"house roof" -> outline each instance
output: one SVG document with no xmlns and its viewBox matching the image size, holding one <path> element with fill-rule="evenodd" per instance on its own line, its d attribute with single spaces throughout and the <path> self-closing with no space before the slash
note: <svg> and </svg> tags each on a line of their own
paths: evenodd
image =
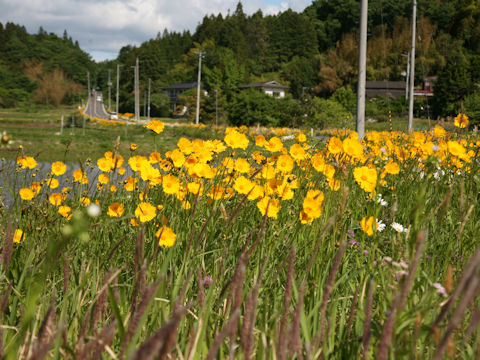
<svg viewBox="0 0 480 360">
<path fill-rule="evenodd" d="M 197 82 L 190 82 L 186 83 L 181 83 L 163 87 L 164 90 L 189 90 L 187 89 L 197 88 Z M 201 83 L 201 88 L 203 88 L 202 84 Z"/>
<path fill-rule="evenodd" d="M 264 87 L 279 89 L 287 89 L 290 87 L 281 84 L 276 81 L 270 81 L 266 82 L 252 82 L 248 84 L 240 86 L 239 87 L 240 89 L 253 88 L 266 88 Z"/>
<path fill-rule="evenodd" d="M 380 89 L 389 90 L 398 89 L 402 89 L 404 90 L 406 86 L 406 82 L 404 81 L 366 81 L 366 89 Z"/>
</svg>

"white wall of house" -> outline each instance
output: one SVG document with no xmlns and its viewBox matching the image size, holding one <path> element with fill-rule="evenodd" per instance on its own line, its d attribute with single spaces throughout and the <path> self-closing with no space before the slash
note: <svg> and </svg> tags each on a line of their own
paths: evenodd
<svg viewBox="0 0 480 360">
<path fill-rule="evenodd" d="M 282 98 L 285 97 L 285 91 L 282 89 L 278 89 L 264 88 L 264 92 L 269 95 L 276 97 Z"/>
</svg>

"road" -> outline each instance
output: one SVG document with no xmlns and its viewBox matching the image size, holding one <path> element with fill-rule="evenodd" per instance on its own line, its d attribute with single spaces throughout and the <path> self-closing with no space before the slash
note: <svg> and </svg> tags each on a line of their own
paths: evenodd
<svg viewBox="0 0 480 360">
<path fill-rule="evenodd" d="M 110 116 L 105 109 L 102 92 L 100 91 L 92 90 L 89 96 L 86 107 L 84 111 L 88 116 L 92 117 L 96 117 L 102 119 L 110 119 Z"/>
</svg>

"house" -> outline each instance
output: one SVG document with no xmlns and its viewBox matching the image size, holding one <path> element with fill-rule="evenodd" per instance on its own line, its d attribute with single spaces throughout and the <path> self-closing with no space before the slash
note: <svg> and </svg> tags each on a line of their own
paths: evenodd
<svg viewBox="0 0 480 360">
<path fill-rule="evenodd" d="M 429 76 L 424 78 L 423 79 L 423 89 L 415 89 L 414 91 L 414 95 L 417 96 L 433 97 L 434 95 L 433 89 L 434 85 L 438 78 L 437 76 Z"/>
<path fill-rule="evenodd" d="M 165 87 L 161 88 L 166 92 L 170 99 L 170 104 L 172 111 L 176 111 L 178 100 L 178 96 L 184 92 L 191 89 L 197 89 L 197 82 L 192 82 L 188 83 L 181 83 L 172 85 Z M 202 83 L 201 85 L 200 83 L 201 89 L 203 89 Z"/>
<path fill-rule="evenodd" d="M 393 99 L 401 97 L 405 97 L 406 91 L 406 81 L 366 81 L 365 92 L 366 90 L 366 97 L 369 99 L 379 96 L 387 97 L 388 98 Z"/>
<path fill-rule="evenodd" d="M 286 91 L 289 87 L 281 84 L 276 81 L 270 81 L 266 82 L 254 82 L 241 86 L 239 86 L 239 89 L 247 89 L 252 88 L 259 89 L 263 91 L 267 94 L 272 96 L 281 98 L 285 97 L 285 93 Z"/>
</svg>

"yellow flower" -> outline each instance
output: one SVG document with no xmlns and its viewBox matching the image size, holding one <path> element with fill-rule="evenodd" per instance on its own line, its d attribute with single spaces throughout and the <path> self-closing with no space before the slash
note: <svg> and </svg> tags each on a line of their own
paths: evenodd
<svg viewBox="0 0 480 360">
<path fill-rule="evenodd" d="M 163 190 L 166 194 L 174 194 L 178 192 L 180 187 L 180 182 L 178 178 L 172 175 L 165 175 L 162 182 Z"/>
<path fill-rule="evenodd" d="M 49 198 L 49 202 L 53 205 L 58 206 L 66 199 L 66 195 L 61 193 L 52 193 Z"/>
<path fill-rule="evenodd" d="M 264 198 L 260 200 L 257 204 L 257 206 L 263 216 L 265 215 L 267 208 L 267 204 L 268 206 L 268 210 L 267 217 L 273 218 L 277 218 L 278 213 L 281 207 L 280 203 L 278 199 L 274 199 L 267 196 L 264 197 Z"/>
<path fill-rule="evenodd" d="M 67 167 L 64 163 L 60 161 L 55 161 L 57 162 L 52 163 L 51 167 L 51 171 L 53 175 L 59 176 L 63 175 L 66 171 Z"/>
<path fill-rule="evenodd" d="M 172 247 L 174 244 L 176 240 L 176 234 L 168 227 L 164 226 L 158 230 L 155 235 L 159 240 L 159 246 L 166 247 Z"/>
<path fill-rule="evenodd" d="M 36 160 L 32 157 L 28 156 L 23 156 L 25 157 L 18 157 L 17 160 L 17 164 L 21 165 L 22 169 L 28 168 L 30 169 L 34 169 L 37 165 L 37 164 Z"/>
<path fill-rule="evenodd" d="M 138 179 L 133 177 L 129 176 L 125 181 L 124 189 L 129 192 L 134 190 L 136 185 L 138 181 Z"/>
<path fill-rule="evenodd" d="M 133 156 L 129 158 L 128 163 L 133 171 L 138 171 L 143 167 L 147 165 L 147 164 L 150 165 L 147 158 L 143 156 Z"/>
<path fill-rule="evenodd" d="M 392 160 L 391 160 L 385 165 L 384 169 L 388 174 L 392 174 L 394 175 L 399 173 L 400 172 L 400 168 L 398 164 Z"/>
<path fill-rule="evenodd" d="M 447 142 L 448 150 L 453 156 L 456 156 L 460 158 L 464 158 L 466 155 L 466 150 L 461 144 L 456 141 L 449 141 Z"/>
<path fill-rule="evenodd" d="M 72 175 L 74 179 L 74 182 L 82 182 L 82 184 L 86 184 L 88 183 L 88 179 L 85 172 L 80 169 L 78 169 L 74 171 Z"/>
<path fill-rule="evenodd" d="M 193 147 L 191 142 L 188 139 L 181 137 L 177 143 L 177 147 L 186 155 L 188 155 L 193 151 Z"/>
<path fill-rule="evenodd" d="M 279 152 L 283 149 L 283 145 L 281 141 L 278 137 L 272 137 L 269 141 L 265 143 L 265 149 L 271 152 Z"/>
<path fill-rule="evenodd" d="M 375 190 L 377 182 L 377 172 L 375 169 L 364 166 L 354 168 L 354 177 L 356 181 L 364 191 L 371 193 Z"/>
<path fill-rule="evenodd" d="M 59 206 L 58 211 L 59 214 L 64 217 L 68 219 L 69 221 L 72 216 L 71 212 L 71 208 L 68 206 Z"/>
<path fill-rule="evenodd" d="M 26 201 L 32 200 L 35 195 L 35 192 L 30 188 L 23 188 L 19 190 L 19 194 L 22 200 L 28 200 Z"/>
<path fill-rule="evenodd" d="M 361 157 L 363 153 L 363 147 L 360 141 L 356 139 L 350 138 L 346 138 L 343 142 L 343 149 L 345 153 L 353 158 L 357 159 L 361 158 Z"/>
<path fill-rule="evenodd" d="M 246 160 L 243 158 L 238 158 L 235 160 L 235 164 L 234 168 L 237 172 L 242 173 L 248 173 L 250 170 L 250 165 L 247 160 Z"/>
<path fill-rule="evenodd" d="M 468 126 L 469 120 L 466 114 L 461 113 L 457 115 L 454 120 L 454 125 L 459 128 L 464 128 Z"/>
<path fill-rule="evenodd" d="M 285 173 L 289 173 L 292 171 L 294 163 L 293 162 L 292 158 L 288 155 L 282 155 L 278 157 L 276 165 L 277 165 L 277 169 L 281 172 L 285 174 Z"/>
<path fill-rule="evenodd" d="M 25 240 L 25 237 L 23 231 L 20 229 L 16 229 L 14 233 L 14 235 L 13 239 L 14 243 L 19 243 L 23 240 Z"/>
<path fill-rule="evenodd" d="M 139 203 L 135 211 L 135 216 L 142 222 L 147 222 L 155 218 L 156 214 L 156 207 L 147 202 L 142 202 L 140 203 Z"/>
<path fill-rule="evenodd" d="M 297 138 L 297 141 L 300 142 L 305 142 L 307 139 L 304 133 L 299 133 L 296 138 Z"/>
<path fill-rule="evenodd" d="M 305 151 L 303 147 L 299 144 L 294 144 L 290 147 L 289 152 L 293 159 L 297 160 L 301 160 L 305 159 Z"/>
<path fill-rule="evenodd" d="M 59 181 L 57 179 L 53 178 L 52 178 L 47 181 L 47 185 L 52 189 L 54 189 L 58 187 L 59 185 Z"/>
<path fill-rule="evenodd" d="M 101 184 L 107 184 L 109 181 L 109 177 L 103 173 L 99 175 L 98 180 Z"/>
<path fill-rule="evenodd" d="M 34 194 L 38 194 L 39 193 L 41 189 L 41 185 L 40 182 L 32 182 L 31 186 L 30 188 L 36 193 Z"/>
<path fill-rule="evenodd" d="M 164 124 L 162 121 L 156 120 L 151 120 L 145 127 L 151 130 L 157 134 L 160 134 L 164 129 Z"/>
<path fill-rule="evenodd" d="M 131 151 L 134 151 L 138 149 L 138 145 L 134 143 L 131 143 L 130 148 Z"/>
<path fill-rule="evenodd" d="M 80 202 L 82 206 L 88 206 L 91 202 L 91 200 L 87 197 L 81 197 Z"/>
<path fill-rule="evenodd" d="M 184 153 L 177 149 L 174 150 L 169 153 L 169 157 L 172 161 L 174 166 L 177 168 L 181 168 L 185 162 L 185 158 Z"/>
<path fill-rule="evenodd" d="M 250 181 L 250 180 L 243 176 L 239 176 L 236 180 L 233 187 L 239 194 L 247 194 L 251 191 L 255 184 Z"/>
<path fill-rule="evenodd" d="M 438 138 L 443 138 L 446 134 L 446 130 L 442 127 L 438 125 L 437 124 L 434 128 L 433 133 L 434 136 Z"/>
<path fill-rule="evenodd" d="M 120 217 L 123 215 L 124 211 L 124 206 L 116 201 L 109 206 L 107 213 L 110 217 Z"/>
<path fill-rule="evenodd" d="M 327 148 L 330 153 L 335 155 L 336 154 L 341 153 L 343 150 L 343 144 L 341 140 L 339 138 L 335 137 L 331 137 L 328 142 L 327 144 Z"/>
<path fill-rule="evenodd" d="M 375 218 L 372 216 L 368 217 L 364 217 L 360 222 L 360 224 L 363 232 L 364 231 L 368 236 L 372 236 L 376 230 L 377 224 Z M 375 229 L 374 227 L 375 225 Z"/>
<path fill-rule="evenodd" d="M 244 150 L 246 149 L 249 143 L 249 141 L 247 137 L 243 134 L 235 130 L 231 130 L 225 137 L 224 140 L 226 144 L 230 147 L 234 149 L 236 148 L 240 148 Z"/>
<path fill-rule="evenodd" d="M 112 170 L 115 166 L 114 160 L 111 158 L 104 157 L 97 160 L 97 164 L 100 170 L 104 172 L 111 172 Z"/>
<path fill-rule="evenodd" d="M 255 141 L 256 146 L 262 147 L 266 144 L 266 140 L 264 136 L 264 135 L 260 135 L 262 134 L 256 136 Z"/>
</svg>

